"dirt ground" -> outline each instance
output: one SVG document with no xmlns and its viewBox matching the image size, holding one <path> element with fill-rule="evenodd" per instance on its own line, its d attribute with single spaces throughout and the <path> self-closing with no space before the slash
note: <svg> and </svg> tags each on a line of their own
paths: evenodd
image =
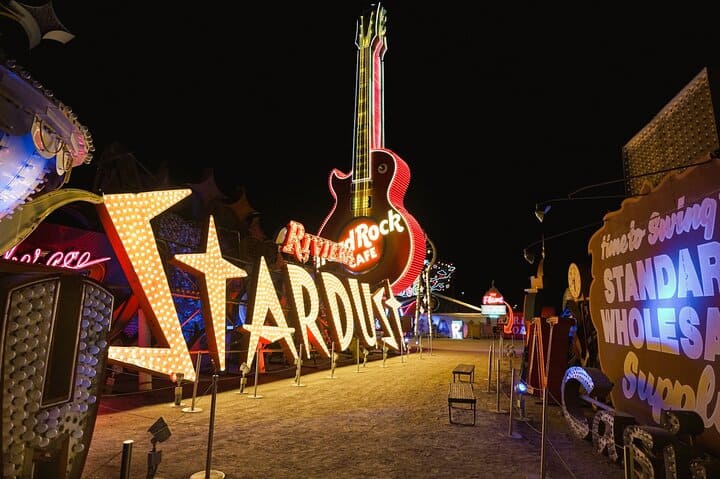
<svg viewBox="0 0 720 479">
<path fill-rule="evenodd" d="M 525 421 L 509 420 L 510 358 L 501 359 L 501 392 L 497 394 L 495 371 L 488 386 L 488 351 L 491 340 L 459 340 L 435 339 L 430 350 L 401 357 L 394 355 L 369 361 L 365 366 L 347 361 L 331 375 L 328 367 L 304 366 L 297 386 L 294 369 L 285 377 L 259 381 L 256 388 L 251 374 L 244 394 L 239 394 L 240 377 L 222 378 L 223 390 L 215 395 L 214 415 L 210 377 L 198 382 L 198 394 L 192 408 L 192 395 L 185 394 L 181 408 L 174 405 L 170 391 L 168 400 L 139 406 L 137 396 L 103 396 L 82 479 L 107 479 L 120 477 L 124 440 L 133 440 L 129 476 L 133 478 L 147 478 L 151 435 L 147 429 L 162 416 L 172 435 L 155 446 L 162 453 L 154 477 L 160 479 L 220 477 L 233 478 L 330 478 L 358 476 L 376 478 L 456 478 L 541 477 L 541 433 L 542 403 L 530 395 L 525 402 Z M 543 475 L 548 478 L 623 479 L 623 467 L 593 452 L 591 443 L 572 437 L 558 405 L 548 406 Z M 474 390 L 478 400 L 473 427 L 471 410 L 453 410 L 453 420 L 464 424 L 449 423 L 447 396 L 453 368 L 460 363 L 475 364 Z"/>
</svg>

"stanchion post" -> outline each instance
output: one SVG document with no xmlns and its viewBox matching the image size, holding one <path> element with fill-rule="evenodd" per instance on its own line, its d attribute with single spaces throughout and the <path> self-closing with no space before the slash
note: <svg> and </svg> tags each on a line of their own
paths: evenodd
<svg viewBox="0 0 720 479">
<path fill-rule="evenodd" d="M 488 351 L 488 366 L 487 389 L 487 393 L 491 392 L 492 376 L 492 364 L 494 349 L 494 341 L 492 341 L 490 347 Z"/>
<path fill-rule="evenodd" d="M 220 479 L 225 477 L 224 473 L 220 471 L 211 469 L 214 428 L 214 424 L 216 404 L 217 388 L 218 374 L 214 374 L 212 378 L 211 401 L 210 416 L 208 434 L 208 442 L 206 458 L 206 466 L 204 471 L 200 471 L 195 473 L 190 476 L 191 479 L 200 479 L 201 476 L 207 479 L 215 478 Z"/>
<path fill-rule="evenodd" d="M 356 373 L 360 373 L 361 372 L 360 367 L 360 349 L 359 338 L 360 337 L 356 338 L 356 347 L 355 351 L 356 355 Z"/>
<path fill-rule="evenodd" d="M 121 464 L 120 479 L 130 479 L 130 469 L 132 457 L 132 449 L 134 441 L 132 440 L 125 440 L 123 443 L 122 455 Z"/>
<path fill-rule="evenodd" d="M 209 425 L 208 436 L 208 443 L 206 459 L 206 466 L 205 475 L 206 479 L 209 479 L 211 470 L 212 452 L 214 429 L 214 424 L 216 404 L 217 388 L 218 374 L 214 374 L 212 378 L 213 381 L 212 386 L 212 390 L 211 405 Z"/>
<path fill-rule="evenodd" d="M 506 411 L 500 409 L 500 404 L 501 382 L 501 357 L 499 354 L 496 359 L 496 407 L 495 413 L 500 413 L 504 414 Z"/>
<path fill-rule="evenodd" d="M 334 372 L 335 372 L 336 364 L 336 359 L 334 351 L 334 342 L 331 342 L 331 346 L 330 357 L 331 361 L 330 376 L 327 377 L 330 379 L 335 379 Z"/>
<path fill-rule="evenodd" d="M 513 419 L 514 401 L 516 384 L 515 377 L 515 369 L 511 367 L 511 378 L 510 401 L 509 416 L 508 437 L 516 439 L 523 437 L 519 434 L 513 432 Z"/>
<path fill-rule="evenodd" d="M 200 377 L 200 371 L 202 351 L 197 351 L 196 372 L 196 376 L 193 387 L 193 394 L 192 398 L 191 407 L 186 407 L 182 409 L 182 412 L 188 412 L 193 413 L 202 411 L 202 409 L 195 407 L 196 400 L 197 394 L 197 390 Z"/>
<path fill-rule="evenodd" d="M 383 359 L 382 362 L 382 366 L 383 368 L 387 367 L 386 362 L 387 361 L 388 349 L 386 342 L 382 340 L 383 345 L 382 346 L 382 355 Z"/>
<path fill-rule="evenodd" d="M 302 365 L 303 344 L 300 344 L 299 355 L 296 361 L 296 371 L 295 378 L 292 385 L 298 387 L 304 386 L 300 380 L 301 375 Z"/>
<path fill-rule="evenodd" d="M 253 395 L 248 396 L 249 398 L 256 399 L 262 398 L 263 396 L 257 394 L 258 379 L 259 375 L 258 359 L 257 355 L 259 354 L 260 348 L 260 343 L 258 342 L 256 349 L 255 356 L 255 360 L 254 364 L 255 364 L 254 387 Z"/>
</svg>

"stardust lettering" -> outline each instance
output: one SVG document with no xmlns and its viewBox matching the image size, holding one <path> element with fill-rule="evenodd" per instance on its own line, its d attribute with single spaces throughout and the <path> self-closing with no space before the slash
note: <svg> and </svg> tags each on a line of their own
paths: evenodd
<svg viewBox="0 0 720 479">
<path fill-rule="evenodd" d="M 331 323 L 328 328 L 338 351 L 349 347 L 356 321 L 374 325 L 377 319 L 392 339 L 384 344 L 401 346 L 400 303 L 394 298 L 388 281 L 371 295 L 369 285 L 362 283 L 347 283 L 326 271 L 320 274 L 319 289 L 312 282 L 312 277 L 296 268 L 286 268 L 291 290 L 289 300 L 294 304 L 290 312 L 295 328 L 287 325 L 285 315 L 264 257 L 260 257 L 258 266 L 255 270 L 254 288 L 249 291 L 248 317 L 252 319 L 242 327 L 250 334 L 248 363 L 252 363 L 258 342 L 262 337 L 271 342 L 282 340 L 296 359 L 297 355 L 292 334 L 300 329 L 306 353 L 310 354 L 310 337 L 321 341 L 318 324 L 321 300 L 329 314 Z M 156 244 L 150 220 L 190 194 L 189 189 L 128 194 L 105 195 L 103 205 L 98 211 L 117 254 L 124 257 L 122 263 L 127 276 L 132 277 L 131 287 L 151 308 L 147 313 L 147 320 L 155 324 L 158 338 L 164 337 L 167 347 L 137 347 L 109 346 L 109 359 L 149 371 L 169 374 L 182 372 L 191 382 L 196 378 L 187 343 L 184 339 L 167 281 L 157 281 L 155 271 L 164 271 L 158 248 L 144 248 L 147 243 Z M 220 352 L 216 342 L 225 341 L 224 330 L 208 336 L 208 349 Z M 368 328 L 362 339 L 365 343 L 376 343 L 375 329 Z M 211 311 L 205 319 L 210 326 L 214 325 Z M 297 230 L 294 234 L 296 239 L 303 236 Z M 274 320 L 275 325 L 265 323 L 269 319 Z M 138 214 L 127 215 L 128 209 Z M 327 347 L 319 349 L 327 354 Z"/>
</svg>

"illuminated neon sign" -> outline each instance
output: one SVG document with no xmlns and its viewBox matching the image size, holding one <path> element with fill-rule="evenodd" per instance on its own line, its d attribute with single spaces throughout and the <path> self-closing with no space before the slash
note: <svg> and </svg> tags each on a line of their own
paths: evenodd
<svg viewBox="0 0 720 479">
<path fill-rule="evenodd" d="M 498 317 L 506 314 L 506 303 L 503 297 L 497 288 L 494 287 L 494 281 L 491 287 L 483 296 L 481 308 L 481 314 L 493 317 Z"/>
<path fill-rule="evenodd" d="M 717 300 L 720 283 L 720 243 L 717 239 L 720 164 L 715 160 L 680 173 L 668 175 L 652 192 L 639 198 L 625 199 L 620 210 L 605 215 L 603 227 L 590 239 L 589 249 L 592 253 L 591 316 L 598 335 L 599 358 L 604 372 L 609 378 L 620 378 L 611 392 L 613 404 L 647 424 L 659 423 L 663 409 L 684 409 L 696 411 L 704 421 L 705 431 L 697 440 L 716 455 L 720 453 L 720 393 L 717 386 L 720 379 L 720 311 Z"/>
<path fill-rule="evenodd" d="M 292 309 L 287 319 L 263 257 L 254 270 L 254 289 L 248 292 L 248 321 L 243 328 L 251 334 L 248 363 L 252 364 L 258 342 L 263 338 L 270 342 L 279 341 L 297 359 L 293 336 L 296 331 L 302 335 L 306 353 L 310 357 L 310 342 L 318 345 L 321 340 L 318 325 L 321 299 L 330 318 L 329 328 L 336 351 L 347 349 L 357 327 L 357 335 L 366 347 L 378 344 L 374 324 L 378 321 L 384 334 L 382 341 L 394 350 L 400 350 L 402 334 L 399 311 L 400 304 L 393 295 L 388 281 L 372 293 L 369 285 L 352 278 L 341 278 L 324 271 L 315 279 L 296 265 L 286 265 L 286 276 L 290 285 Z M 181 372 L 191 382 L 196 376 L 187 345 L 182 335 L 179 321 L 150 222 L 155 217 L 189 195 L 192 190 L 182 189 L 131 194 L 105 195 L 103 204 L 98 206 L 100 217 L 132 288 L 139 300 L 154 336 L 161 343 L 159 347 L 131 347 L 109 346 L 109 359 L 145 370 L 170 375 Z M 209 223 L 208 242 L 205 253 L 177 255 L 171 262 L 185 265 L 195 274 L 205 278 L 200 282 L 210 305 L 204 311 L 208 340 L 208 347 L 216 357 L 224 355 L 225 329 L 223 300 L 228 278 L 245 276 L 246 272 L 222 259 L 212 217 Z M 318 348 L 321 354 L 329 354 L 326 346 Z"/>
<path fill-rule="evenodd" d="M 94 265 L 109 261 L 111 257 L 92 258 L 92 253 L 88 251 L 83 251 L 73 250 L 65 252 L 61 251 L 47 251 L 36 247 L 32 253 L 16 253 L 18 246 L 15 246 L 2 255 L 3 259 L 31 264 L 43 264 L 49 266 L 77 270 L 84 269 Z"/>
<path fill-rule="evenodd" d="M 306 263 L 311 255 L 317 259 L 338 262 L 349 266 L 353 266 L 355 261 L 352 250 L 343 245 L 324 238 L 306 233 L 304 226 L 300 223 L 294 221 L 290 221 L 286 228 L 285 237 L 281 248 L 282 252 L 294 255 L 297 260 Z"/>
<path fill-rule="evenodd" d="M 404 222 L 402 216 L 393 210 L 387 210 L 387 217 L 378 222 L 368 217 L 359 217 L 349 223 L 341 232 L 340 241 L 352 254 L 354 265 L 349 265 L 349 270 L 357 272 L 364 271 L 374 266 L 379 262 L 383 255 L 384 243 L 384 237 L 396 232 L 401 233 L 405 231 Z"/>
</svg>

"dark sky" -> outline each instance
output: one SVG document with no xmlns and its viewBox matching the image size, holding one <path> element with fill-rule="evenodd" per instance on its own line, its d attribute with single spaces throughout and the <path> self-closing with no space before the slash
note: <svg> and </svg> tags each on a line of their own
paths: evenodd
<svg viewBox="0 0 720 479">
<path fill-rule="evenodd" d="M 477 305 L 492 281 L 511 304 L 520 304 L 536 267 L 523 260 L 522 248 L 546 236 L 546 281 L 559 288 L 552 299 L 560 303 L 569 261 L 588 262 L 587 242 L 607 211 L 616 209 L 620 201 L 594 200 L 556 203 L 542 225 L 533 216 L 535 202 L 561 197 L 585 185 L 623 179 L 621 147 L 704 67 L 720 63 L 720 44 L 711 11 L 690 2 L 657 2 L 612 8 L 607 2 L 580 2 L 561 6 L 548 2 L 475 2 L 452 0 L 437 2 L 384 1 L 388 13 L 385 94 L 386 145 L 406 161 L 413 172 L 404 203 L 437 248 L 439 258 L 457 265 L 455 297 Z M 49 40 L 29 51 L 11 22 L 3 20 L 0 46 L 77 113 L 79 120 L 90 129 L 99 155 L 112 140 L 123 143 L 151 170 L 166 160 L 179 180 L 198 180 L 204 167 L 214 167 L 223 188 L 245 185 L 251 204 L 263 214 L 263 227 L 271 236 L 291 218 L 315 232 L 333 204 L 326 182 L 333 167 L 346 171 L 351 168 L 355 69 L 355 21 L 371 4 L 364 1 L 269 2 L 57 1 L 53 4 L 60 19 L 76 38 L 64 45 Z M 80 187 L 95 172 L 93 163 L 75 169 L 71 185 Z M 589 196 L 624 193 L 622 181 L 586 192 Z"/>
</svg>

